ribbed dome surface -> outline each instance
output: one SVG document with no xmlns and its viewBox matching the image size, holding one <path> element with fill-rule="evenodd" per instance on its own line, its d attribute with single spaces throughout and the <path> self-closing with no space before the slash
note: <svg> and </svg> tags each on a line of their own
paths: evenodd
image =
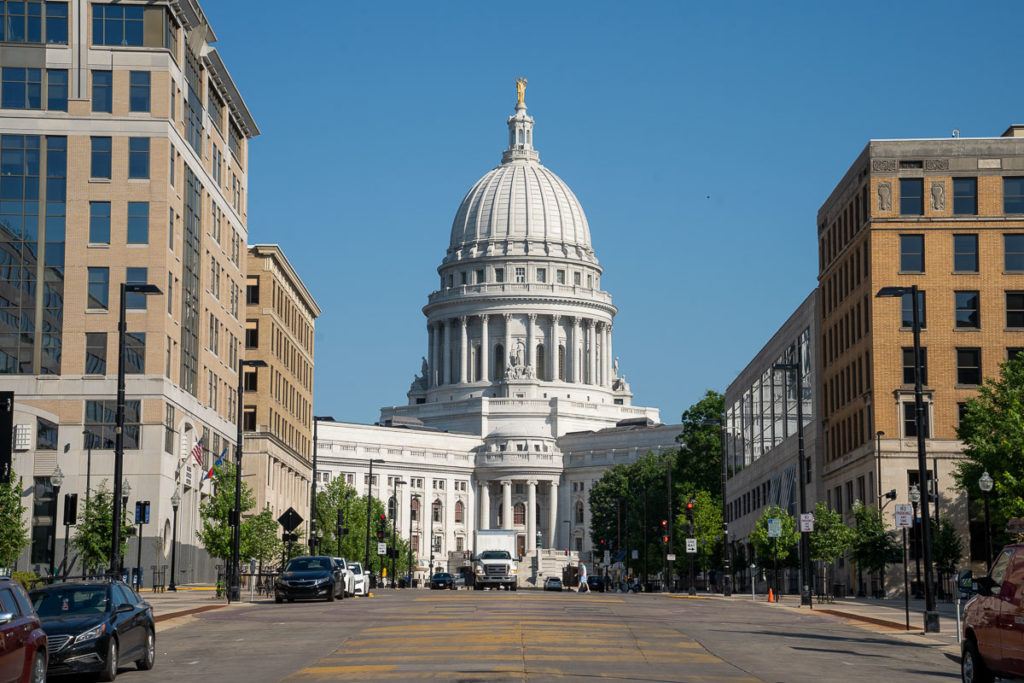
<svg viewBox="0 0 1024 683">
<path fill-rule="evenodd" d="M 475 245 L 482 249 L 488 241 L 518 241 L 573 244 L 587 252 L 591 251 L 589 227 L 581 204 L 566 184 L 554 173 L 537 162 L 521 160 L 504 163 L 486 174 L 470 189 L 459 207 L 452 226 L 450 250 L 467 249 Z"/>
</svg>

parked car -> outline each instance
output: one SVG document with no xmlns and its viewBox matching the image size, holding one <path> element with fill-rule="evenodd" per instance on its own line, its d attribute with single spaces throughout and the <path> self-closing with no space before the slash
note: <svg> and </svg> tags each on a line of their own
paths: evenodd
<svg viewBox="0 0 1024 683">
<path fill-rule="evenodd" d="M 1021 592 L 1024 587 L 1024 544 L 1006 546 L 995 560 L 988 575 L 975 578 L 960 589 L 974 594 L 964 608 L 961 668 L 962 680 L 966 683 L 984 683 L 993 681 L 995 677 L 1015 678 L 1024 676 L 1024 631 L 1020 628 L 1024 620 L 1024 602 L 1021 598 Z"/>
<path fill-rule="evenodd" d="M 346 559 L 338 557 L 334 557 L 333 559 L 337 568 L 341 574 L 343 590 L 342 591 L 342 597 L 351 597 L 353 594 L 352 590 L 353 574 Z"/>
<path fill-rule="evenodd" d="M 430 583 L 430 589 L 445 589 L 447 590 L 454 589 L 454 579 L 451 573 L 443 572 L 438 572 L 431 576 Z"/>
<path fill-rule="evenodd" d="M 117 677 L 119 666 L 133 661 L 139 670 L 151 670 L 155 663 L 155 626 L 152 609 L 131 587 L 120 581 L 105 581 L 56 583 L 33 590 L 30 594 L 34 609 L 38 614 L 47 639 L 50 675 L 98 673 L 100 681 L 112 681 Z"/>
<path fill-rule="evenodd" d="M 542 588 L 546 591 L 550 591 L 561 592 L 563 589 L 563 587 L 561 579 L 556 577 L 548 577 L 545 581 Z"/>
<path fill-rule="evenodd" d="M 323 556 L 303 556 L 289 560 L 275 583 L 275 602 L 280 604 L 284 601 L 293 602 L 297 599 L 314 599 L 321 598 L 330 602 L 335 600 L 344 589 L 341 572 L 331 557 Z"/>
<path fill-rule="evenodd" d="M 47 675 L 47 637 L 41 626 L 40 620 L 23 588 L 16 582 L 8 578 L 0 578 L 0 654 L 0 675 L 5 680 L 17 681 L 21 683 L 45 683 Z"/>
<path fill-rule="evenodd" d="M 349 563 L 349 568 L 352 572 L 353 576 L 352 593 L 355 596 L 366 596 L 368 592 L 367 576 L 362 569 L 361 563 L 357 562 Z"/>
<path fill-rule="evenodd" d="M 587 586 L 590 591 L 605 592 L 605 582 L 603 577 L 594 575 L 587 575 Z"/>
<path fill-rule="evenodd" d="M 455 590 L 466 587 L 466 580 L 465 576 L 460 573 L 453 575 L 452 589 Z"/>
</svg>

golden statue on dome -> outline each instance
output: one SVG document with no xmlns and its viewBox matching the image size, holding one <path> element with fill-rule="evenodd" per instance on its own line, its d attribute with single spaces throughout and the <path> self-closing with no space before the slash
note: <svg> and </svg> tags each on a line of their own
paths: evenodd
<svg viewBox="0 0 1024 683">
<path fill-rule="evenodd" d="M 519 77 L 516 79 L 517 101 L 517 106 L 525 106 L 525 92 L 528 80 L 524 77 Z"/>
</svg>

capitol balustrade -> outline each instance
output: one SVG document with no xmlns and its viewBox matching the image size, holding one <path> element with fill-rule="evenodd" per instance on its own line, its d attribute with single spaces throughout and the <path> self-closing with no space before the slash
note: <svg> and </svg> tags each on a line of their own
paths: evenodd
<svg viewBox="0 0 1024 683">
<path fill-rule="evenodd" d="M 558 453 L 527 451 L 489 451 L 477 454 L 475 463 L 480 467 L 506 467 L 529 468 L 533 467 L 562 468 L 562 455 Z"/>
<path fill-rule="evenodd" d="M 432 292 L 427 299 L 430 304 L 460 299 L 470 296 L 492 296 L 498 294 L 537 294 L 577 298 L 604 303 L 611 304 L 611 295 L 604 291 L 583 286 L 542 283 L 482 283 L 476 284 L 458 285 Z"/>
</svg>

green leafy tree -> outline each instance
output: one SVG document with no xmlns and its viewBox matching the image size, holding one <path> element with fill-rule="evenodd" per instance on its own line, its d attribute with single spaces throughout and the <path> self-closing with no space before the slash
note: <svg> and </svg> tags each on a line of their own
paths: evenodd
<svg viewBox="0 0 1024 683">
<path fill-rule="evenodd" d="M 94 572 L 108 566 L 112 548 L 113 510 L 113 494 L 107 487 L 107 481 L 103 480 L 91 493 L 88 503 L 84 504 L 72 542 L 73 546 L 78 553 L 84 566 L 88 572 Z M 128 538 L 134 534 L 134 529 L 128 519 L 129 514 L 124 514 L 122 518 L 121 541 L 120 553 L 123 559 L 127 551 Z"/>
<path fill-rule="evenodd" d="M 256 560 L 261 565 L 272 562 L 280 557 L 282 550 L 282 542 L 280 538 L 281 528 L 268 506 L 263 511 L 245 520 L 242 526 L 240 553 L 243 558 Z"/>
<path fill-rule="evenodd" d="M 865 505 L 859 501 L 854 504 L 853 510 L 855 519 L 854 536 L 851 548 L 853 558 L 862 569 L 875 572 L 884 577 L 885 565 L 901 560 L 901 545 L 895 540 L 895 533 L 887 529 L 880 513 L 876 507 Z"/>
<path fill-rule="evenodd" d="M 633 470 L 631 466 L 619 464 L 605 471 L 600 479 L 591 488 L 588 501 L 591 513 L 591 525 L 590 530 L 593 547 L 598 548 L 601 539 L 610 540 L 612 546 L 622 530 L 627 506 L 635 503 L 635 498 L 630 497 L 630 475 Z"/>
<path fill-rule="evenodd" d="M 796 548 L 799 541 L 799 535 L 794 518 L 777 505 L 771 505 L 764 509 L 751 532 L 749 537 L 757 557 L 758 564 L 766 568 L 778 565 L 785 566 L 788 558 L 796 555 Z M 772 518 L 779 518 L 781 522 L 781 535 L 776 538 L 768 537 L 768 520 Z M 780 584 L 777 571 L 774 582 L 777 591 Z"/>
<path fill-rule="evenodd" d="M 16 482 L 12 480 L 5 484 L 0 484 L 0 567 L 13 568 L 22 550 L 29 545 L 29 535 L 24 519 L 25 508 L 21 498 L 21 478 Z"/>
<path fill-rule="evenodd" d="M 691 496 L 700 491 L 706 491 L 714 498 L 721 498 L 722 455 L 721 450 L 721 420 L 724 410 L 724 397 L 716 391 L 708 390 L 702 399 L 688 408 L 682 415 L 682 431 L 676 439 L 680 444 L 673 475 L 674 485 L 685 496 Z"/>
<path fill-rule="evenodd" d="M 196 532 L 197 537 L 211 556 L 227 562 L 232 556 L 232 528 L 230 524 L 230 515 L 235 503 L 235 464 L 225 461 L 213 474 L 213 493 L 200 506 L 201 529 Z M 243 481 L 241 487 L 241 505 L 239 506 L 243 516 L 243 524 L 240 533 L 243 539 L 246 535 L 246 526 L 252 524 L 251 519 L 245 519 L 245 514 L 255 506 L 255 497 L 248 485 Z M 240 555 L 244 553 L 240 543 Z"/>
<path fill-rule="evenodd" d="M 932 553 L 934 561 L 941 575 L 948 575 L 955 572 L 957 566 L 964 554 L 964 544 L 954 524 L 947 518 L 942 518 L 938 524 L 932 523 L 933 531 L 933 542 Z"/>
<path fill-rule="evenodd" d="M 826 571 L 830 570 L 834 563 L 850 549 L 854 541 L 856 531 L 844 523 L 840 514 L 830 508 L 823 502 L 818 502 L 815 508 L 814 515 L 815 520 L 814 529 L 809 535 L 809 542 L 810 558 L 825 565 Z M 829 583 L 826 578 L 825 585 Z"/>
<path fill-rule="evenodd" d="M 985 380 L 976 397 L 968 401 L 958 429 L 958 435 L 965 445 L 964 459 L 958 461 L 953 475 L 958 488 L 973 498 L 980 495 L 977 482 L 984 471 L 988 471 L 995 483 L 991 496 L 991 520 L 993 529 L 1004 529 L 1008 520 L 1015 517 L 1024 517 L 1024 360 L 1019 356 L 1002 364 L 999 376 Z"/>
<path fill-rule="evenodd" d="M 707 491 L 699 491 L 694 498 L 695 502 L 693 514 L 694 520 L 694 529 L 693 536 L 697 541 L 697 553 L 695 559 L 696 565 L 706 572 L 718 564 L 722 547 L 723 534 L 722 511 L 720 501 Z M 684 504 L 680 506 L 683 510 L 677 515 L 675 537 L 677 548 L 677 556 L 687 561 L 688 557 L 685 553 L 685 540 L 689 535 L 689 527 Z"/>
</svg>

